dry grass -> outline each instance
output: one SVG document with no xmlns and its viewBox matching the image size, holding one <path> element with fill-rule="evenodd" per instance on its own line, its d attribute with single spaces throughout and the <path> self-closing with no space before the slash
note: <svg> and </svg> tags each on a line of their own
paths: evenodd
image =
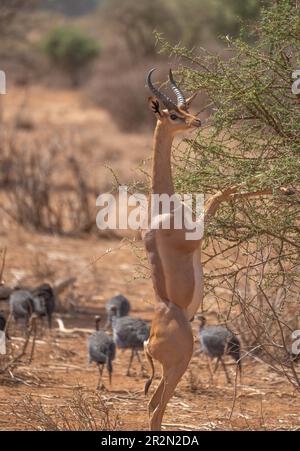
<svg viewBox="0 0 300 451">
<path fill-rule="evenodd" d="M 238 385 L 236 400 L 231 421 L 229 417 L 232 407 L 234 390 L 232 385 L 227 384 L 221 368 L 214 376 L 214 382 L 209 384 L 209 373 L 205 357 L 201 355 L 193 357 L 189 370 L 185 375 L 169 405 L 164 420 L 165 428 L 169 430 L 266 430 L 283 429 L 290 430 L 299 428 L 299 396 L 284 376 L 273 370 L 271 366 L 252 357 L 245 359 L 242 385 Z M 13 233 L 7 239 L 7 251 L 5 277 L 10 285 L 15 273 L 16 263 L 30 276 L 32 272 L 32 257 L 38 252 L 43 252 L 61 276 L 73 274 L 79 278 L 74 288 L 74 295 L 80 302 L 81 313 L 68 312 L 63 318 L 66 328 L 93 328 L 95 313 L 104 314 L 105 301 L 116 292 L 123 292 L 132 302 L 132 315 L 151 320 L 153 308 L 149 303 L 153 298 L 151 282 L 145 279 L 133 280 L 135 260 L 128 246 L 120 248 L 120 243 L 96 240 L 92 237 L 83 239 L 37 235 L 19 231 L 20 237 Z M 23 401 L 29 395 L 43 406 L 44 411 L 51 416 L 55 416 L 56 409 L 63 405 L 68 418 L 70 401 L 74 387 L 81 387 L 86 398 L 94 394 L 98 379 L 97 368 L 93 365 L 87 367 L 86 337 L 75 334 L 61 336 L 54 323 L 51 340 L 38 338 L 34 360 L 29 367 L 25 362 L 14 371 L 15 379 L 0 384 L 0 429 L 30 429 L 30 424 L 26 424 Z M 114 362 L 113 383 L 109 388 L 106 371 L 103 379 L 108 390 L 102 393 L 103 400 L 117 412 L 121 420 L 117 428 L 123 430 L 144 430 L 148 428 L 147 403 L 152 391 L 146 399 L 143 393 L 145 379 L 139 377 L 139 365 L 135 364 L 132 378 L 124 377 L 129 357 L 127 352 L 118 352 Z M 91 271 L 91 255 L 100 256 L 108 246 L 119 249 L 99 261 L 100 281 Z M 160 369 L 157 364 L 156 378 L 152 390 L 158 385 Z M 228 370 L 233 375 L 235 365 L 229 365 Z M 43 421 L 36 418 L 35 428 Z M 197 335 L 197 323 L 192 325 Z M 31 410 L 37 409 L 35 403 Z M 30 243 L 29 248 L 23 244 Z"/>
<path fill-rule="evenodd" d="M 119 418 L 117 414 L 109 403 L 105 401 L 100 393 L 90 394 L 84 393 L 83 389 L 75 389 L 72 396 L 61 404 L 47 407 L 42 403 L 40 399 L 35 399 L 34 395 L 26 395 L 20 401 L 16 402 L 13 407 L 11 416 L 15 417 L 16 420 L 23 425 L 25 430 L 46 431 L 114 431 L 119 429 Z"/>
</svg>

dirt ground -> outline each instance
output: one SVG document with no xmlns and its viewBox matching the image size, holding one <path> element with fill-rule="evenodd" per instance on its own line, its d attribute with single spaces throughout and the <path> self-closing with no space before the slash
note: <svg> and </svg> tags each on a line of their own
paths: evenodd
<svg viewBox="0 0 300 451">
<path fill-rule="evenodd" d="M 30 277 L 41 277 L 40 273 L 34 275 L 36 252 L 47 257 L 48 271 L 55 267 L 52 277 L 57 273 L 63 277 L 77 275 L 76 285 L 61 297 L 62 304 L 73 298 L 79 299 L 69 314 L 60 314 L 67 328 L 93 328 L 95 312 L 104 314 L 104 304 L 109 297 L 120 292 L 128 296 L 132 305 L 132 314 L 151 321 L 152 308 L 152 288 L 149 280 L 135 280 L 136 258 L 129 247 L 120 247 L 120 241 L 100 241 L 96 239 L 78 240 L 45 236 L 34 236 L 19 230 L 14 237 L 6 237 L 9 251 L 5 273 L 10 277 L 21 277 L 19 264 L 22 260 L 22 271 Z M 233 401 L 233 385 L 227 384 L 221 368 L 217 373 L 213 383 L 209 383 L 210 375 L 205 357 L 195 355 L 167 410 L 164 420 L 164 430 L 209 430 L 240 429 L 244 430 L 299 429 L 299 395 L 280 377 L 265 365 L 245 359 L 242 384 L 238 384 L 235 405 L 230 419 Z M 28 355 L 24 359 L 24 364 L 13 371 L 14 379 L 7 377 L 0 382 L 0 430 L 32 429 L 32 423 L 25 424 L 16 417 L 16 408 L 22 416 L 22 406 L 17 404 L 27 395 L 32 395 L 33 399 L 40 400 L 43 406 L 59 405 L 69 400 L 74 389 L 80 387 L 85 394 L 95 393 L 98 379 L 97 368 L 87 365 L 87 335 L 78 334 L 60 334 L 56 324 L 50 336 L 46 333 L 39 335 L 33 363 L 28 365 Z M 139 365 L 135 361 L 132 377 L 125 376 L 130 351 L 118 352 L 114 365 L 113 382 L 109 388 L 106 372 L 104 378 L 107 389 L 102 396 L 119 415 L 119 427 L 123 430 L 147 430 L 147 399 L 142 392 L 146 378 L 141 376 Z M 229 370 L 234 380 L 234 367 L 229 363 Z M 197 325 L 194 323 L 195 340 L 197 336 Z M 104 254 L 111 247 L 111 253 Z M 18 330 L 18 336 L 22 335 L 22 331 Z M 90 264 L 100 257 L 97 263 Z M 3 301 L 1 307 L 6 308 Z"/>
<path fill-rule="evenodd" d="M 12 286 L 22 283 L 32 285 L 46 280 L 52 283 L 71 276 L 76 277 L 76 283 L 60 296 L 61 311 L 55 315 L 62 318 L 66 327 L 93 328 L 95 314 L 102 314 L 105 322 L 104 306 L 107 300 L 118 292 L 124 294 L 131 302 L 133 315 L 150 321 L 153 310 L 153 294 L 151 281 L 137 277 L 138 261 L 129 245 L 119 240 L 106 240 L 98 236 L 82 238 L 72 238 L 38 234 L 26 231 L 2 218 L 0 222 L 0 247 L 7 246 L 7 257 L 4 276 L 5 282 Z M 227 384 L 221 368 L 216 374 L 213 383 L 209 382 L 210 375 L 206 358 L 195 354 L 185 375 L 168 406 L 163 423 L 163 430 L 296 430 L 300 428 L 299 410 L 300 406 L 299 394 L 280 376 L 265 364 L 246 358 L 243 362 L 244 366 L 242 383 L 237 385 L 236 398 L 233 385 Z M 22 364 L 5 377 L 0 375 L 0 430 L 45 429 L 44 423 L 37 424 L 26 416 L 24 405 L 30 394 L 33 401 L 39 401 L 46 411 L 53 412 L 55 407 L 67 405 L 74 394 L 74 390 L 80 390 L 84 395 L 93 396 L 96 392 L 98 376 L 97 367 L 87 365 L 87 333 L 61 334 L 54 319 L 54 326 L 50 334 L 39 331 L 33 362 L 29 366 L 27 354 L 23 359 Z M 34 124 L 32 134 L 63 126 L 71 132 L 76 129 L 87 135 L 91 150 L 87 160 L 92 177 L 96 177 L 108 153 L 114 151 L 113 165 L 118 168 L 125 180 L 139 160 L 148 155 L 151 140 L 150 136 L 120 134 L 107 114 L 83 104 L 75 94 L 48 92 L 37 87 L 32 90 L 26 107 Z M 148 426 L 147 411 L 147 398 L 143 393 L 145 378 L 141 376 L 139 365 L 135 361 L 132 377 L 125 376 L 130 351 L 118 352 L 114 363 L 113 382 L 109 387 L 106 371 L 103 378 L 107 389 L 100 394 L 113 414 L 118 417 L 117 428 L 123 430 L 146 430 Z M 16 91 L 14 95 L 6 96 L 4 112 L 7 122 L 13 115 L 13 109 L 18 109 L 23 95 L 22 91 Z M 21 347 L 23 331 L 14 327 L 11 333 L 11 347 Z M 0 310 L 7 311 L 7 302 L 0 300 Z M 195 351 L 199 346 L 197 340 L 197 325 L 195 322 Z M 234 380 L 234 367 L 229 360 L 229 370 Z M 151 392 L 158 382 L 159 368 L 156 377 Z"/>
</svg>

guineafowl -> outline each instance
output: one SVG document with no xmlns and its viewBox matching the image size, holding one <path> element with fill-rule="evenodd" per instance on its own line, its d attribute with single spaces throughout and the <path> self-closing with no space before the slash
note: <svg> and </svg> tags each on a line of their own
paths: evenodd
<svg viewBox="0 0 300 451">
<path fill-rule="evenodd" d="M 113 314 L 112 309 L 116 308 L 116 316 L 119 317 L 127 316 L 129 314 L 130 310 L 130 305 L 129 301 L 126 297 L 121 294 L 118 294 L 110 299 L 106 304 L 107 319 L 106 328 L 111 328 L 112 326 L 112 318 Z"/>
<path fill-rule="evenodd" d="M 127 371 L 126 375 L 129 376 L 130 374 L 130 370 L 134 356 L 135 354 L 141 366 L 142 373 L 144 370 L 139 354 L 139 350 L 143 349 L 144 340 L 145 341 L 149 338 L 150 330 L 149 326 L 143 319 L 126 316 L 120 317 L 117 316 L 117 311 L 114 306 L 112 309 L 112 321 L 113 337 L 116 344 L 120 349 L 131 349 L 131 354 Z"/>
<path fill-rule="evenodd" d="M 111 385 L 113 367 L 112 366 L 112 361 L 114 360 L 116 352 L 116 347 L 113 339 L 102 330 L 99 330 L 99 325 L 101 318 L 100 316 L 96 316 L 96 330 L 90 335 L 88 339 L 88 343 L 89 363 L 96 362 L 99 370 L 99 375 L 98 388 L 104 388 L 104 384 L 102 382 L 102 377 L 104 365 L 106 364 L 109 376 L 109 381 Z"/>
<path fill-rule="evenodd" d="M 230 382 L 230 380 L 223 358 L 227 354 L 231 356 L 237 364 L 240 375 L 242 370 L 240 350 L 241 348 L 238 338 L 229 330 L 225 326 L 219 325 L 206 326 L 206 317 L 200 315 L 196 318 L 200 321 L 199 334 L 201 351 L 208 355 L 212 359 L 217 357 L 217 362 L 214 371 L 215 374 L 220 361 L 221 362 L 227 381 Z"/>
<path fill-rule="evenodd" d="M 42 317 L 46 316 L 47 317 L 49 329 L 51 328 L 52 324 L 52 315 L 54 311 L 55 307 L 55 296 L 54 292 L 52 288 L 48 283 L 44 283 L 36 288 L 31 292 L 33 300 L 33 305 L 34 311 L 38 317 Z"/>
<path fill-rule="evenodd" d="M 29 290 L 25 289 L 16 289 L 10 294 L 9 301 L 10 313 L 17 322 L 20 318 L 25 320 L 27 325 L 29 324 L 29 320 L 34 310 L 33 296 Z"/>
<path fill-rule="evenodd" d="M 14 289 L 10 295 L 9 302 L 10 308 L 10 312 L 16 321 L 21 318 L 26 320 L 27 326 L 30 318 L 33 312 L 39 317 L 47 316 L 49 328 L 51 328 L 52 316 L 55 306 L 55 296 L 53 290 L 49 284 L 45 283 L 32 290 L 22 288 L 18 289 L 19 288 Z"/>
</svg>

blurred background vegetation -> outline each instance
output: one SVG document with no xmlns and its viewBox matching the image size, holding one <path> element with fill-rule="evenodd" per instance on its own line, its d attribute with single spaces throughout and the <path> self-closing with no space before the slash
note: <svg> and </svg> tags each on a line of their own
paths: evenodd
<svg viewBox="0 0 300 451">
<path fill-rule="evenodd" d="M 119 127 L 127 131 L 142 129 L 148 117 L 145 113 L 144 98 L 136 96 L 133 91 L 144 93 L 144 79 L 146 70 L 153 65 L 163 68 L 172 64 L 165 57 L 161 58 L 158 54 L 153 30 L 159 31 L 172 44 L 180 43 L 189 48 L 202 46 L 220 53 L 224 52 L 224 45 L 220 39 L 221 35 L 237 36 L 240 31 L 240 20 L 250 24 L 258 18 L 262 4 L 268 3 L 257 0 L 229 0 L 225 2 L 221 0 L 151 0 L 138 1 L 134 0 L 2 0 L 0 6 L 0 54 L 2 69 L 8 73 L 8 78 L 20 84 L 26 84 L 37 80 L 52 86 L 65 87 L 69 85 L 84 89 L 87 96 L 97 105 L 112 113 Z"/>
</svg>

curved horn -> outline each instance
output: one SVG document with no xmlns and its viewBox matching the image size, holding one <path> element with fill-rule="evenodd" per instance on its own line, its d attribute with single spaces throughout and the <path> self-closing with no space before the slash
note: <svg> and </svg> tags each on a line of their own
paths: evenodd
<svg viewBox="0 0 300 451">
<path fill-rule="evenodd" d="M 155 68 L 154 68 L 150 70 L 147 77 L 147 83 L 149 88 L 157 98 L 161 100 L 165 107 L 169 110 L 173 110 L 173 109 L 177 110 L 177 107 L 170 98 L 156 88 L 153 84 L 151 80 L 151 77 L 152 73 L 157 69 Z"/>
<path fill-rule="evenodd" d="M 170 68 L 169 73 L 169 78 L 171 86 L 171 87 L 177 98 L 177 106 L 182 108 L 187 109 L 187 105 L 186 100 L 184 95 L 180 89 L 177 85 L 173 77 L 172 71 Z"/>
</svg>

